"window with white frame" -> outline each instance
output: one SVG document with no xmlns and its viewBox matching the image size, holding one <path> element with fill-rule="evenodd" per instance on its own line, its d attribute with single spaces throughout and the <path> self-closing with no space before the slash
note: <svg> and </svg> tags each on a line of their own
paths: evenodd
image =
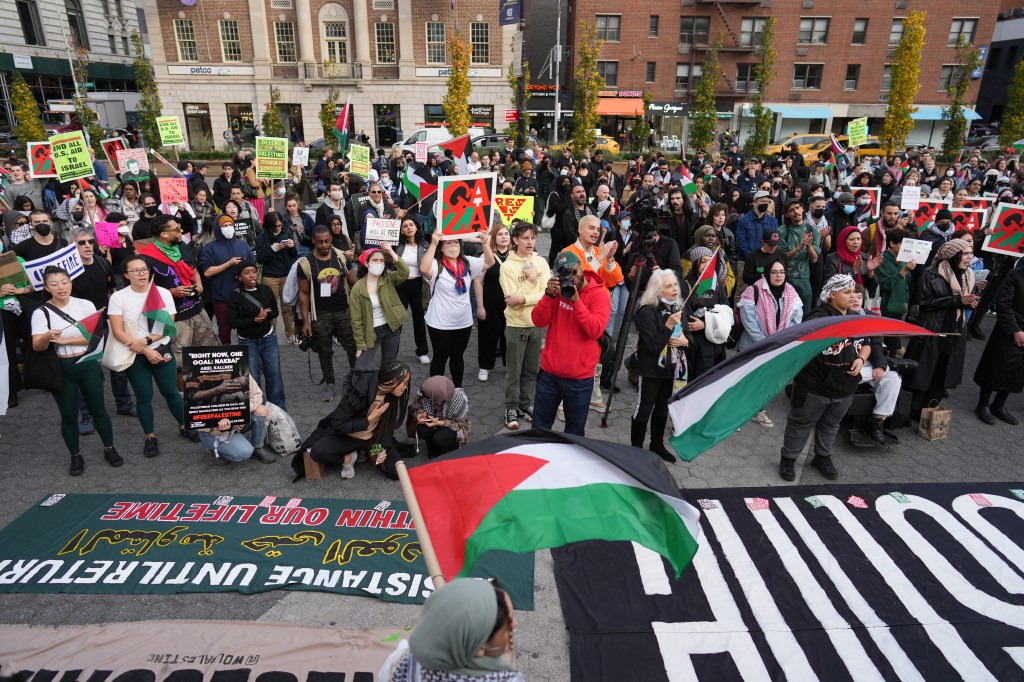
<svg viewBox="0 0 1024 682">
<path fill-rule="evenodd" d="M 898 45 L 902 38 L 904 30 L 904 18 L 893 18 L 888 41 L 888 45 L 893 46 Z"/>
<path fill-rule="evenodd" d="M 741 46 L 756 47 L 761 44 L 761 38 L 767 19 L 756 17 L 747 17 L 741 19 L 740 42 Z"/>
<path fill-rule="evenodd" d="M 827 44 L 830 19 L 826 17 L 805 17 L 800 20 L 798 39 L 798 44 Z"/>
<path fill-rule="evenodd" d="M 472 22 L 470 26 L 471 52 L 471 64 L 489 64 L 490 58 L 490 40 L 489 23 L 483 22 Z"/>
<path fill-rule="evenodd" d="M 433 64 L 446 64 L 446 27 L 444 22 L 427 22 L 426 27 L 426 36 L 427 62 Z"/>
<path fill-rule="evenodd" d="M 237 20 L 226 19 L 219 21 L 219 30 L 222 53 L 223 62 L 242 62 L 242 53 L 239 29 Z"/>
<path fill-rule="evenodd" d="M 851 44 L 858 45 L 862 45 L 866 44 L 869 22 L 869 18 L 860 18 L 855 19 Z"/>
<path fill-rule="evenodd" d="M 683 63 L 677 64 L 676 75 L 675 90 L 680 91 L 687 91 L 691 89 L 691 83 L 695 83 L 702 75 L 702 64 L 696 64 L 692 65 Z"/>
<path fill-rule="evenodd" d="M 597 39 L 611 42 L 618 42 L 620 39 L 620 32 L 621 16 L 617 15 L 596 15 L 596 35 Z"/>
<path fill-rule="evenodd" d="M 737 65 L 737 69 L 735 86 L 737 92 L 748 92 L 752 93 L 758 91 L 758 85 L 755 79 L 757 65 L 752 63 L 742 63 Z"/>
<path fill-rule="evenodd" d="M 293 22 L 274 22 L 275 39 L 277 54 L 277 61 L 280 63 L 294 63 L 297 61 L 296 54 L 296 46 L 294 28 Z"/>
<path fill-rule="evenodd" d="M 198 61 L 198 49 L 193 22 L 189 19 L 174 19 L 174 29 L 178 52 L 179 61 Z"/>
<path fill-rule="evenodd" d="M 977 27 L 978 19 L 974 18 L 953 18 L 947 42 L 948 47 L 957 45 L 958 39 L 963 36 L 965 44 L 973 44 L 974 39 Z"/>
<path fill-rule="evenodd" d="M 395 36 L 395 24 L 392 22 L 377 22 L 375 26 L 376 63 L 381 64 L 397 64 L 397 54 Z"/>
<path fill-rule="evenodd" d="M 324 22 L 327 58 L 332 64 L 348 64 L 348 49 L 347 22 L 343 21 L 331 21 L 329 22 Z"/>
<path fill-rule="evenodd" d="M 887 91 L 891 90 L 892 80 L 892 67 L 890 63 L 883 66 L 883 73 L 880 86 L 880 91 Z"/>
<path fill-rule="evenodd" d="M 846 75 L 844 81 L 844 90 L 854 91 L 858 89 L 861 65 L 857 64 L 849 64 L 847 66 Z"/>
</svg>

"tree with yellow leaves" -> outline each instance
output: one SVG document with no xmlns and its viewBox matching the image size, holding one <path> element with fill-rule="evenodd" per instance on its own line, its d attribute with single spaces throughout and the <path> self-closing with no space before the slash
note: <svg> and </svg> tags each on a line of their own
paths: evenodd
<svg viewBox="0 0 1024 682">
<path fill-rule="evenodd" d="M 41 116 L 39 106 L 28 85 L 19 71 L 14 71 L 11 90 L 11 97 L 16 124 L 14 128 L 16 136 L 23 144 L 32 141 L 45 141 L 48 137 Z"/>
<path fill-rule="evenodd" d="M 915 124 L 911 116 L 918 109 L 912 104 L 919 88 L 920 63 L 925 41 L 925 25 L 926 11 L 912 11 L 903 22 L 903 35 L 896 49 L 891 68 L 891 85 L 886 113 L 879 139 L 881 145 L 887 154 L 892 154 L 895 150 L 904 148 L 907 139 Z"/>
<path fill-rule="evenodd" d="M 471 122 L 469 110 L 469 101 L 471 86 L 469 78 L 470 50 L 462 35 L 458 33 L 453 33 L 448 40 L 448 53 L 451 72 L 447 82 L 447 92 L 442 104 L 449 132 L 454 137 L 459 137 L 467 133 Z"/>
<path fill-rule="evenodd" d="M 580 154 L 595 142 L 596 136 L 594 131 L 599 121 L 597 110 L 599 102 L 599 92 L 605 88 L 605 81 L 598 69 L 598 58 L 604 41 L 596 38 L 596 24 L 581 20 L 579 25 L 577 54 L 578 60 L 576 75 L 574 113 L 575 128 L 572 136 L 574 149 Z"/>
</svg>

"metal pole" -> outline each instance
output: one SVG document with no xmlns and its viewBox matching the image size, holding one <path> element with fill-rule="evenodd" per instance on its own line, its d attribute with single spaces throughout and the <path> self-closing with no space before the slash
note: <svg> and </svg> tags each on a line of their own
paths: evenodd
<svg viewBox="0 0 1024 682">
<path fill-rule="evenodd" d="M 526 101 L 525 84 L 527 76 L 525 68 L 525 21 L 521 18 L 519 25 L 519 29 L 521 37 L 520 50 L 520 76 L 518 80 L 517 91 L 517 107 L 519 114 L 517 125 L 518 129 L 518 138 L 524 150 L 530 148 L 527 135 L 529 132 L 526 127 Z"/>
<path fill-rule="evenodd" d="M 70 33 L 65 25 L 63 14 L 61 12 L 57 12 L 57 14 L 61 24 L 61 29 L 65 36 L 65 47 L 66 55 L 68 60 L 75 93 L 75 98 L 77 98 L 79 94 L 79 90 L 77 80 L 75 74 L 75 70 L 74 61 L 71 54 L 70 40 L 72 39 Z"/>
<path fill-rule="evenodd" d="M 554 120 L 553 129 L 553 144 L 558 142 L 561 113 L 560 100 L 560 67 L 562 47 L 561 44 L 561 0 L 557 0 L 558 4 L 558 10 L 556 28 L 556 43 L 554 49 L 555 50 L 553 60 L 555 84 Z"/>
</svg>

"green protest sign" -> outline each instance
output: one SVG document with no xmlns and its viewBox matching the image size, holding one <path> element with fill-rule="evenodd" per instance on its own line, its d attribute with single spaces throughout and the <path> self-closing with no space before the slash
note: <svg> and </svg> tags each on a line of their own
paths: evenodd
<svg viewBox="0 0 1024 682">
<path fill-rule="evenodd" d="M 868 120 L 866 117 L 852 120 L 848 124 L 847 128 L 848 142 L 848 146 L 853 147 L 858 147 L 862 146 L 866 143 L 868 134 Z"/>
<path fill-rule="evenodd" d="M 365 179 L 368 177 L 370 166 L 370 148 L 363 145 L 351 144 L 349 147 L 350 172 L 359 175 Z"/>
<path fill-rule="evenodd" d="M 115 494 L 54 494 L 34 505 L 0 532 L 0 592 L 29 593 L 171 594 L 189 592 L 237 592 L 248 594 L 280 589 L 319 591 L 372 597 L 402 603 L 422 603 L 433 589 L 405 502 L 366 500 Z M 517 608 L 533 609 L 533 556 L 492 551 L 479 562 L 472 575 L 497 577 L 509 592 Z"/>
<path fill-rule="evenodd" d="M 263 137 L 256 137 L 255 141 L 256 145 L 255 156 L 257 177 L 263 179 L 283 179 L 287 176 L 288 164 L 288 142 L 287 138 Z"/>
<path fill-rule="evenodd" d="M 51 155 L 60 182 L 66 182 L 94 175 L 88 146 L 81 130 L 59 134 L 49 138 Z"/>
<path fill-rule="evenodd" d="M 168 116 L 158 117 L 156 120 L 162 145 L 167 146 L 176 145 L 185 143 L 178 116 Z"/>
</svg>

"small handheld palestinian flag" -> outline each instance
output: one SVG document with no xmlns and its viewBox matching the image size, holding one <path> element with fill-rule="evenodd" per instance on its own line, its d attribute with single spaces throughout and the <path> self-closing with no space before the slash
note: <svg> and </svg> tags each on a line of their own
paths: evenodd
<svg viewBox="0 0 1024 682">
<path fill-rule="evenodd" d="M 694 292 L 697 297 L 701 297 L 708 293 L 716 290 L 718 282 L 717 270 L 717 266 L 720 250 L 715 250 L 712 256 L 700 274 L 695 285 Z"/>
<path fill-rule="evenodd" d="M 848 168 L 849 159 L 846 155 L 846 152 L 832 133 L 830 135 L 832 158 L 838 172 L 845 173 Z"/>
<path fill-rule="evenodd" d="M 694 182 L 692 177 L 685 165 L 681 163 L 677 170 L 679 174 L 681 183 L 681 188 L 687 196 L 691 196 L 697 192 L 698 188 Z"/>
<path fill-rule="evenodd" d="M 472 150 L 469 133 L 445 142 L 439 143 L 439 147 L 443 149 L 452 151 L 453 159 L 457 167 L 458 175 L 465 175 L 469 173 L 468 166 Z"/>
<path fill-rule="evenodd" d="M 409 164 L 402 177 L 402 182 L 407 192 L 412 195 L 421 206 L 420 213 L 428 213 L 434 201 L 426 202 L 437 190 L 437 181 L 430 173 L 429 169 L 421 163 Z"/>
<path fill-rule="evenodd" d="M 340 148 L 340 155 L 344 156 L 346 151 L 348 131 L 350 118 L 350 95 L 338 117 L 332 132 L 339 142 Z"/>
<path fill-rule="evenodd" d="M 75 323 L 77 328 L 88 343 L 85 354 L 78 359 L 75 364 L 96 360 L 101 358 L 103 354 L 106 331 L 106 307 Z"/>
<path fill-rule="evenodd" d="M 101 200 L 105 200 L 109 198 L 109 194 L 98 181 L 95 185 L 90 184 L 83 178 L 78 181 L 80 186 L 83 191 L 88 189 L 94 191 Z"/>
<path fill-rule="evenodd" d="M 156 285 L 151 285 L 142 312 L 143 316 L 153 321 L 164 325 L 163 334 L 167 336 L 175 336 L 176 330 L 173 320 L 165 308 L 163 300 Z"/>
<path fill-rule="evenodd" d="M 909 159 L 905 157 L 900 165 L 896 167 L 895 171 L 897 184 L 901 180 L 904 173 L 910 168 Z"/>
</svg>

